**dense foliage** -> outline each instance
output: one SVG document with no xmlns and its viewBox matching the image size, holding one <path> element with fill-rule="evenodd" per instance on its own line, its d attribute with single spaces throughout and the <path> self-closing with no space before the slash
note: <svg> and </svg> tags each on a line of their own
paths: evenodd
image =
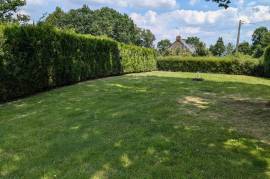
<svg viewBox="0 0 270 179">
<path fill-rule="evenodd" d="M 229 42 L 226 46 L 225 49 L 225 55 L 232 55 L 234 53 L 235 49 L 234 45 L 233 44 Z"/>
<path fill-rule="evenodd" d="M 215 45 L 211 45 L 209 49 L 214 56 L 221 56 L 225 53 L 226 49 L 225 44 L 224 46 L 223 38 L 221 37 L 219 37 Z"/>
<path fill-rule="evenodd" d="M 172 44 L 170 40 L 169 39 L 165 39 L 160 41 L 157 43 L 157 49 L 159 54 L 163 56 L 166 56 L 170 54 L 169 49 L 169 48 Z"/>
<path fill-rule="evenodd" d="M 195 36 L 196 37 L 188 37 L 186 41 L 186 43 L 187 43 L 193 46 L 196 50 L 194 55 L 199 56 L 207 56 L 208 54 L 208 50 L 205 43 L 200 40 L 200 38 L 199 38 Z"/>
<path fill-rule="evenodd" d="M 205 0 L 207 1 L 211 1 L 217 3 L 218 3 L 219 7 L 224 7 L 226 10 L 228 8 L 231 2 L 231 0 Z"/>
<path fill-rule="evenodd" d="M 195 72 L 203 72 L 218 73 L 233 74 L 256 75 L 261 75 L 260 70 L 261 72 L 261 67 L 258 61 L 250 59 L 245 60 L 226 57 L 227 58 L 205 57 L 164 57 L 159 59 L 158 60 L 157 65 L 159 70 L 168 71 L 172 71 Z"/>
<path fill-rule="evenodd" d="M 120 42 L 128 44 L 133 44 L 145 47 L 153 47 L 153 43 L 155 39 L 155 37 L 150 30 L 146 30 L 138 28 L 131 18 L 127 14 L 122 14 L 113 9 L 107 7 L 95 10 L 91 10 L 88 6 L 85 5 L 81 8 L 77 9 L 73 9 L 65 13 L 60 7 L 59 7 L 45 19 L 45 23 L 48 24 L 53 25 L 59 28 L 66 29 L 74 29 L 78 33 L 85 34 L 89 34 L 93 35 L 98 36 L 104 35 Z"/>
<path fill-rule="evenodd" d="M 26 4 L 26 0 L 0 0 L 0 22 L 5 22 L 24 21 L 28 21 L 29 19 L 28 15 L 20 14 L 17 13 L 20 7 L 24 6 Z"/>
<path fill-rule="evenodd" d="M 156 69 L 156 54 L 154 50 L 152 49 L 146 48 L 142 48 L 137 46 L 131 45 L 119 44 L 120 54 L 121 58 L 121 62 L 122 72 L 127 73 L 137 72 L 152 71 Z"/>
<path fill-rule="evenodd" d="M 246 55 L 252 55 L 252 50 L 248 42 L 244 41 L 245 42 L 240 43 L 238 47 L 238 52 L 239 52 Z"/>
<path fill-rule="evenodd" d="M 267 42 L 268 37 L 264 37 L 269 35 L 267 27 L 258 27 L 254 32 L 252 36 L 252 50 L 253 56 L 257 58 L 261 57 L 264 53 L 265 48 L 270 44 L 270 41 Z"/>
<path fill-rule="evenodd" d="M 265 51 L 264 58 L 264 71 L 266 76 L 270 77 L 270 46 L 268 46 Z"/>
<path fill-rule="evenodd" d="M 50 88 L 70 84 L 89 79 L 132 72 L 152 71 L 156 66 L 154 50 L 120 44 L 116 41 L 104 38 L 97 38 L 87 35 L 80 35 L 70 32 L 57 30 L 49 26 L 34 26 L 30 25 L 21 27 L 17 26 L 7 27 L 4 31 L 4 35 L 5 41 L 3 46 L 4 52 L 4 57 L 1 61 L 1 78 L 0 101 L 11 99 L 22 96 L 27 95 Z"/>
</svg>

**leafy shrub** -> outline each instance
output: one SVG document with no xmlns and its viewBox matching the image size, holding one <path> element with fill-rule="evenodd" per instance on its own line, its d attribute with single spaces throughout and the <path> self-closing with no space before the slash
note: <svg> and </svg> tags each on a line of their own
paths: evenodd
<svg viewBox="0 0 270 179">
<path fill-rule="evenodd" d="M 265 51 L 264 58 L 264 71 L 266 75 L 266 76 L 270 77 L 270 46 L 268 46 Z"/>
<path fill-rule="evenodd" d="M 137 46 L 131 45 L 119 44 L 120 54 L 121 58 L 121 62 L 124 74 L 125 73 L 140 72 L 151 71 L 156 70 L 156 53 L 153 49 L 143 48 Z"/>
<path fill-rule="evenodd" d="M 260 70 L 260 66 L 258 61 L 253 60 L 249 59 L 250 60 L 244 60 L 234 59 L 227 57 L 223 58 L 211 57 L 188 57 L 184 58 L 178 57 L 166 57 L 158 59 L 157 66 L 159 70 L 170 71 L 196 72 L 204 72 L 217 73 L 234 74 L 241 75 L 239 74 L 250 75 L 257 75 L 257 74 Z"/>
<path fill-rule="evenodd" d="M 29 25 L 27 26 L 16 26 L 6 27 L 4 31 L 5 41 L 3 47 L 4 53 L 3 60 L 0 61 L 1 74 L 0 101 L 4 101 L 31 94 L 51 88 L 75 83 L 80 81 L 114 75 L 119 75 L 125 73 L 147 71 L 151 71 L 156 66 L 155 55 L 154 51 L 144 48 L 120 44 L 107 38 L 100 38 L 87 35 L 81 35 L 68 31 L 61 31 L 49 26 L 42 25 L 38 26 Z"/>
</svg>

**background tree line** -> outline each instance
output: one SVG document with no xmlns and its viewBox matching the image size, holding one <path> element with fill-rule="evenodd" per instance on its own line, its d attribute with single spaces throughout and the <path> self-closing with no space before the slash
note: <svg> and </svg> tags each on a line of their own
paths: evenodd
<svg viewBox="0 0 270 179">
<path fill-rule="evenodd" d="M 107 7 L 96 10 L 92 10 L 87 6 L 83 4 L 83 7 L 78 9 L 73 9 L 67 12 L 65 12 L 59 7 L 52 13 L 48 15 L 42 23 L 52 25 L 62 29 L 73 29 L 75 32 L 83 34 L 90 34 L 96 36 L 106 36 L 123 43 L 129 44 L 133 44 L 149 48 L 154 48 L 155 35 L 149 30 L 139 28 L 127 14 L 122 14 L 113 9 Z"/>
<path fill-rule="evenodd" d="M 270 45 L 270 31 L 266 28 L 268 27 L 259 27 L 253 32 L 251 44 L 248 42 L 244 41 L 238 45 L 238 52 L 243 54 L 252 56 L 256 58 L 258 58 L 262 57 L 267 46 Z M 195 37 L 188 37 L 185 42 L 195 47 L 196 51 L 194 55 L 197 56 L 206 56 L 210 55 L 217 56 L 222 56 L 231 55 L 236 52 L 236 47 L 231 42 L 227 44 L 225 44 L 222 37 L 219 37 L 215 44 L 210 45 L 210 46 L 211 47 L 207 48 L 205 43 L 201 41 L 199 37 L 193 36 Z M 172 55 L 168 50 L 172 43 L 169 39 L 165 39 L 160 41 L 157 43 L 157 49 L 160 55 L 166 56 L 171 55 Z"/>
</svg>

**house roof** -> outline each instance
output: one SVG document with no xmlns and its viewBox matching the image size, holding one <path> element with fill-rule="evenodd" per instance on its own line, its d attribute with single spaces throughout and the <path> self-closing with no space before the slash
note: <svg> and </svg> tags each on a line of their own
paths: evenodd
<svg viewBox="0 0 270 179">
<path fill-rule="evenodd" d="M 178 46 L 180 46 L 180 48 L 184 48 L 191 52 L 191 53 L 195 53 L 196 51 L 195 47 L 192 45 L 186 43 L 186 39 L 182 39 L 181 36 L 177 36 L 176 39 L 176 41 L 169 47 L 170 49 L 174 48 Z"/>
</svg>

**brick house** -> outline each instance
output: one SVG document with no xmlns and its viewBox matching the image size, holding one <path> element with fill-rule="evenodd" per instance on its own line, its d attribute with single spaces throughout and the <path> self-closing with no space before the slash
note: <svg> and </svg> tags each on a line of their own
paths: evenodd
<svg viewBox="0 0 270 179">
<path fill-rule="evenodd" d="M 170 46 L 168 50 L 171 53 L 169 54 L 176 55 L 185 55 L 194 54 L 196 51 L 195 47 L 191 45 L 186 43 L 186 40 L 181 38 L 181 36 L 177 36 L 176 39 L 176 41 Z"/>
</svg>

